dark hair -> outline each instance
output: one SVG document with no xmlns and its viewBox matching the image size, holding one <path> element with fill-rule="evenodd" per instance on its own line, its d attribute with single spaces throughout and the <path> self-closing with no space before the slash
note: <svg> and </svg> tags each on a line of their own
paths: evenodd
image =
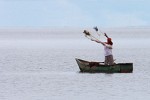
<svg viewBox="0 0 150 100">
<path fill-rule="evenodd" d="M 112 39 L 111 38 L 107 38 L 107 44 L 113 45 Z"/>
</svg>

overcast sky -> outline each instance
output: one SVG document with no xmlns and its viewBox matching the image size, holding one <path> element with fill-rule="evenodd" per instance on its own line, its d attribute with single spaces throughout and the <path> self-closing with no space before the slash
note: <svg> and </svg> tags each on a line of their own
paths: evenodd
<svg viewBox="0 0 150 100">
<path fill-rule="evenodd" d="M 150 0 L 0 0 L 0 27 L 62 27 L 66 26 L 73 27 L 89 27 L 93 26 L 110 27 L 116 27 L 137 26 L 150 26 L 150 12 L 149 14 L 150 6 Z"/>
</svg>

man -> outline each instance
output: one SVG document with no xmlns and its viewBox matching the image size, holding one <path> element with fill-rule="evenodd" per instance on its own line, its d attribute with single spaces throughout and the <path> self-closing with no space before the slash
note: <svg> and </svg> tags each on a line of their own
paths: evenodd
<svg viewBox="0 0 150 100">
<path fill-rule="evenodd" d="M 112 51 L 112 47 L 113 43 L 111 38 L 108 37 L 106 33 L 103 34 L 107 37 L 107 42 L 101 42 L 100 40 L 96 40 L 92 39 L 90 40 L 97 42 L 97 43 L 101 43 L 104 47 L 105 63 L 105 65 L 113 65 L 114 63 Z"/>
</svg>

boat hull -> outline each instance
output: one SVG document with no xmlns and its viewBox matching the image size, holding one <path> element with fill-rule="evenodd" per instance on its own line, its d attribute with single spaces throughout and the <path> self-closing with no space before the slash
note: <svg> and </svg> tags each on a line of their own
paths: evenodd
<svg viewBox="0 0 150 100">
<path fill-rule="evenodd" d="M 79 59 L 76 58 L 76 61 L 78 65 L 81 72 L 88 72 L 92 73 L 96 72 L 105 73 L 132 73 L 133 71 L 133 63 L 119 63 L 112 65 L 104 65 L 104 63 L 96 62 L 91 62 Z"/>
</svg>

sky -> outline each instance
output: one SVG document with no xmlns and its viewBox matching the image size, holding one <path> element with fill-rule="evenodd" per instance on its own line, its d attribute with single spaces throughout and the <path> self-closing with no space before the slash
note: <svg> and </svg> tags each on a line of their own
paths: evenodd
<svg viewBox="0 0 150 100">
<path fill-rule="evenodd" d="M 119 27 L 138 26 L 150 26 L 150 15 L 149 11 L 150 7 L 150 0 L 0 0 L 0 27 L 67 27 L 89 27 L 93 26 L 108 27 Z"/>
</svg>

